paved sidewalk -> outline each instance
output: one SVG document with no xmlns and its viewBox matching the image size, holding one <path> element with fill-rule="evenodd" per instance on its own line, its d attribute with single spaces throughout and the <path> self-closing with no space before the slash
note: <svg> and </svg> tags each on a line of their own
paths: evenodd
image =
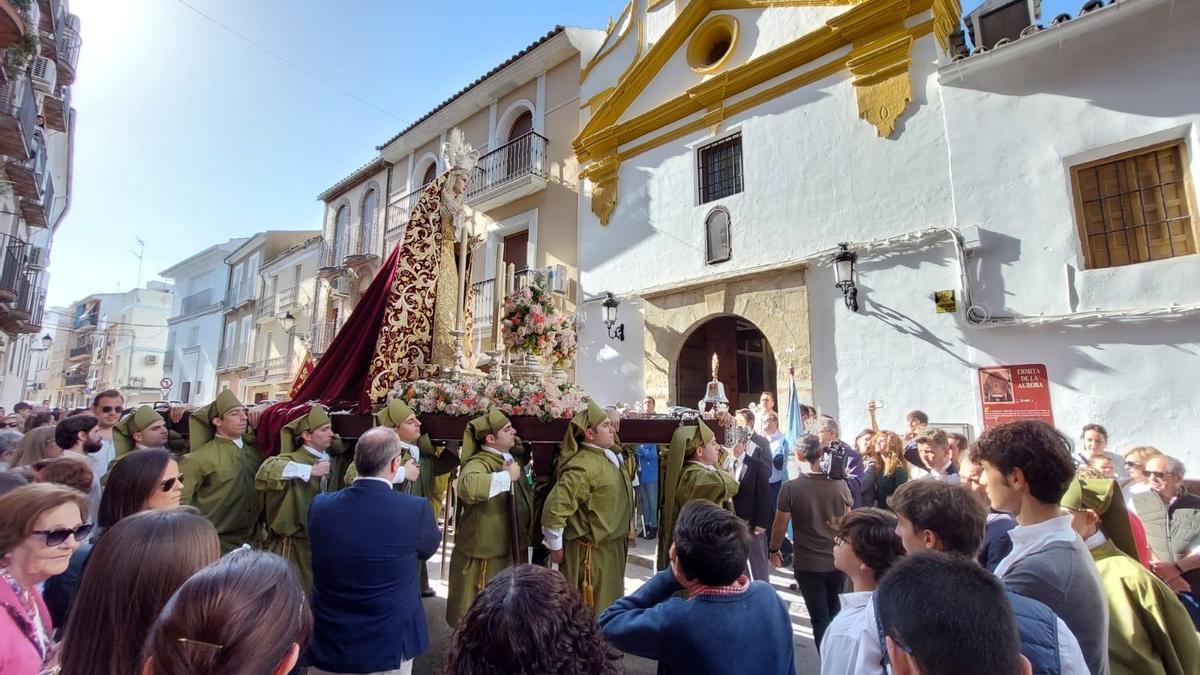
<svg viewBox="0 0 1200 675">
<path fill-rule="evenodd" d="M 413 673 L 417 675 L 440 675 L 444 666 L 446 653 L 450 646 L 451 632 L 445 621 L 447 586 L 442 577 L 440 550 L 428 563 L 430 580 L 438 596 L 424 600 L 430 639 L 429 649 L 415 661 Z M 787 570 L 773 570 L 770 581 L 788 607 L 792 620 L 797 673 L 819 673 L 819 659 L 812 636 L 811 625 L 802 600 L 797 592 L 788 590 L 788 584 L 794 581 Z M 638 539 L 631 550 L 625 576 L 625 592 L 632 592 L 641 586 L 652 574 L 655 555 L 654 541 Z M 626 673 L 652 675 L 657 672 L 657 663 L 626 654 L 623 660 L 623 668 Z M 452 542 L 446 549 L 446 567 L 448 571 Z"/>
</svg>

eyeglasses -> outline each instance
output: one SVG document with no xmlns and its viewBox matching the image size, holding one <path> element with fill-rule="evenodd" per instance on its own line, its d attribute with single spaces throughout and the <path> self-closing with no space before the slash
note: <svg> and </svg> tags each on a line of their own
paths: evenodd
<svg viewBox="0 0 1200 675">
<path fill-rule="evenodd" d="M 1172 472 L 1156 471 L 1147 471 L 1143 472 L 1150 478 L 1154 478 L 1159 480 L 1163 480 L 1167 476 L 1176 476 L 1178 475 Z"/>
<path fill-rule="evenodd" d="M 19 424 L 15 423 L 0 422 L 0 428 L 15 428 L 19 426 Z"/>
<path fill-rule="evenodd" d="M 174 477 L 170 478 L 164 481 L 160 485 L 162 492 L 169 492 L 174 487 L 177 481 L 181 487 L 182 486 L 185 475 L 181 473 Z"/>
<path fill-rule="evenodd" d="M 64 543 L 69 536 L 73 536 L 77 542 L 81 542 L 86 539 L 94 527 L 92 523 L 84 523 L 73 529 L 62 529 L 47 531 L 33 531 L 32 534 L 42 535 L 45 539 L 46 545 L 50 547 L 58 546 Z"/>
<path fill-rule="evenodd" d="M 122 406 L 102 406 L 98 409 L 103 413 L 107 413 L 106 414 L 115 412 L 119 414 L 125 411 Z"/>
</svg>

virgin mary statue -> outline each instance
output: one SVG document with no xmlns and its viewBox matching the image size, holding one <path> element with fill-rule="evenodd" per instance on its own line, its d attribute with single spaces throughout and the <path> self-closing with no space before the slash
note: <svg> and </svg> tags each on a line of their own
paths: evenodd
<svg viewBox="0 0 1200 675">
<path fill-rule="evenodd" d="M 456 365 L 456 344 L 454 333 L 460 317 L 459 293 L 464 293 L 461 307 L 470 308 L 469 286 L 461 280 L 471 278 L 468 263 L 461 278 L 457 249 L 465 245 L 469 251 L 475 241 L 468 239 L 462 215 L 468 186 L 479 155 L 466 143 L 460 130 L 454 128 L 442 150 L 447 170 L 423 189 L 406 225 L 402 240 L 395 247 L 316 366 L 300 373 L 292 390 L 292 402 L 318 400 L 327 405 L 351 404 L 355 411 L 368 412 L 373 404 L 384 402 L 394 383 L 432 377 Z M 464 309 L 462 330 L 469 334 L 470 313 Z M 469 350 L 470 340 L 463 340 L 463 351 Z"/>
</svg>

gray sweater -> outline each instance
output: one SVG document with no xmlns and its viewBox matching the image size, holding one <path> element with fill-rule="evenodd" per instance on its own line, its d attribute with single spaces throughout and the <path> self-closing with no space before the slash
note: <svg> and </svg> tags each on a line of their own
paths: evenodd
<svg viewBox="0 0 1200 675">
<path fill-rule="evenodd" d="M 1082 540 L 1077 539 L 1072 542 L 1055 542 L 1016 561 L 1000 579 L 1008 590 L 1043 603 L 1062 619 L 1077 639 L 1092 675 L 1108 675 L 1108 607 L 1094 560 Z"/>
</svg>

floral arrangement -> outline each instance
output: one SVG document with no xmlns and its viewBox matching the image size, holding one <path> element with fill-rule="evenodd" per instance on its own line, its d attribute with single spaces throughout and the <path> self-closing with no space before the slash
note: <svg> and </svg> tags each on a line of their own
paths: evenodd
<svg viewBox="0 0 1200 675">
<path fill-rule="evenodd" d="M 541 279 L 537 278 L 532 284 L 516 291 L 504 299 L 501 321 L 501 336 L 505 348 L 510 351 L 524 353 L 543 358 L 559 368 L 566 367 L 575 359 L 576 339 L 573 318 L 560 312 L 555 306 Z"/>
<path fill-rule="evenodd" d="M 397 389 L 395 395 L 420 414 L 437 414 L 475 416 L 484 414 L 493 406 L 508 415 L 524 415 L 535 416 L 545 421 L 557 418 L 569 418 L 586 406 L 589 398 L 580 387 L 567 383 L 560 383 L 550 379 L 532 382 L 520 382 L 419 380 Z"/>
<path fill-rule="evenodd" d="M 577 346 L 577 338 L 573 318 L 562 314 L 560 324 L 555 331 L 551 344 L 551 348 L 547 358 L 551 365 L 557 368 L 564 369 L 574 363 Z"/>
</svg>

